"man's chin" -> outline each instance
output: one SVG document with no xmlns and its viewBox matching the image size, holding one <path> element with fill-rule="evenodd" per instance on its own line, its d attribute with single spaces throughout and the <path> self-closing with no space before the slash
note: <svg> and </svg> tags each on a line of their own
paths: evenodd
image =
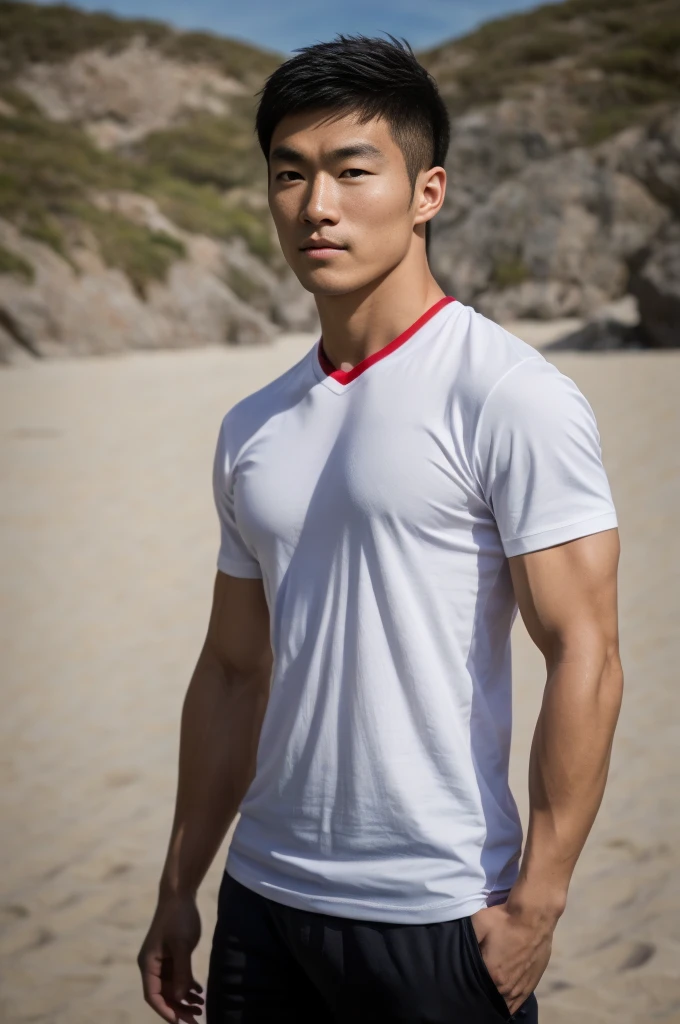
<svg viewBox="0 0 680 1024">
<path fill-rule="evenodd" d="M 294 272 L 303 288 L 314 295 L 315 297 L 344 295 L 355 291 L 366 282 L 357 282 L 356 277 L 352 275 L 340 273 L 329 268 L 320 267 L 314 270 L 305 270 L 301 272 L 297 268 L 293 267 Z"/>
</svg>

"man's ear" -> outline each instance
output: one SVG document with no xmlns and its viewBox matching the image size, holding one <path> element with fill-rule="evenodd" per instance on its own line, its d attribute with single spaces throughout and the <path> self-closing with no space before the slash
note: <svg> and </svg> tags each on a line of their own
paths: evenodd
<svg viewBox="0 0 680 1024">
<path fill-rule="evenodd" d="M 429 222 L 439 211 L 443 205 L 446 188 L 446 170 L 442 167 L 435 167 L 420 172 L 416 186 L 415 195 L 415 212 L 414 225 Z"/>
</svg>

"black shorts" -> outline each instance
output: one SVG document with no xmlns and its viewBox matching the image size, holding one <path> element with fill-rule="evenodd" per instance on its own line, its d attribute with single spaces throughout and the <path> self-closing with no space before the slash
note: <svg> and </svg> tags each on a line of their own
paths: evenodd
<svg viewBox="0 0 680 1024">
<path fill-rule="evenodd" d="M 404 1024 L 493 1024 L 512 1020 L 524 1024 L 537 1024 L 537 1002 L 533 994 L 512 1018 L 483 961 L 470 917 L 425 925 L 359 921 L 291 908 L 257 894 L 225 873 L 220 889 L 217 920 L 211 952 L 206 999 L 206 1024 L 276 1024 L 289 1021 L 298 1024 L 388 1024 L 395 1021 Z"/>
</svg>

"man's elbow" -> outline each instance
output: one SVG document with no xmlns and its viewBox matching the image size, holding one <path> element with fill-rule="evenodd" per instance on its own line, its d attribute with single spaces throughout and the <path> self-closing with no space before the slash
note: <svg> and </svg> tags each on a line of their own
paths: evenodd
<svg viewBox="0 0 680 1024">
<path fill-rule="evenodd" d="M 212 676 L 218 677 L 227 689 L 256 688 L 268 687 L 272 666 L 272 655 L 268 646 L 257 646 L 245 643 L 229 645 L 222 643 L 213 643 L 210 635 L 206 640 L 199 660 Z"/>
<path fill-rule="evenodd" d="M 574 670 L 583 683 L 583 694 L 590 700 L 594 700 L 600 710 L 616 719 L 622 702 L 624 677 L 617 636 L 592 624 L 591 620 L 575 628 L 562 632 L 553 649 L 553 657 L 547 659 L 549 676 L 561 675 L 563 669 L 569 666 L 572 679 Z"/>
</svg>

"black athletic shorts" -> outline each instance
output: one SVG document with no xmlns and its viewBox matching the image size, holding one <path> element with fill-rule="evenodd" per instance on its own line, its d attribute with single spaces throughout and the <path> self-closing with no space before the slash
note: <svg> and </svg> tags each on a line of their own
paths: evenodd
<svg viewBox="0 0 680 1024">
<path fill-rule="evenodd" d="M 359 921 L 291 908 L 257 894 L 225 873 L 220 889 L 217 921 L 211 951 L 206 999 L 206 1024 L 276 1024 L 289 1021 L 298 1024 L 379 1024 L 497 1024 L 502 1021 L 536 1024 L 538 1018 L 537 1002 L 533 993 L 512 1018 L 484 963 L 470 918 L 425 925 Z"/>
</svg>

